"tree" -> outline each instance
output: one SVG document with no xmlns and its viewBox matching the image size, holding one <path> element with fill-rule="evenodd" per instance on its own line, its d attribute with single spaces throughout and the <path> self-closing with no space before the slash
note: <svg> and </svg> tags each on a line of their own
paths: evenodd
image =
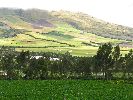
<svg viewBox="0 0 133 100">
<path fill-rule="evenodd" d="M 112 71 L 116 73 L 120 71 L 121 67 L 121 66 L 122 61 L 121 63 L 122 59 L 121 60 L 119 59 L 123 56 L 120 54 L 120 48 L 118 44 L 115 48 L 114 46 L 114 49 L 112 53 L 113 62 L 113 66 Z"/>
<path fill-rule="evenodd" d="M 67 74 L 71 72 L 72 65 L 75 63 L 73 63 L 73 59 L 72 54 L 71 56 L 69 52 L 67 52 L 63 55 L 62 55 L 61 59 L 60 57 L 61 62 L 59 67 L 60 71 L 60 75 L 65 78 L 68 78 L 68 75 Z"/>
<path fill-rule="evenodd" d="M 75 72 L 83 78 L 85 79 L 89 79 L 91 74 L 91 65 L 92 63 L 91 62 L 92 58 L 90 57 L 77 57 L 75 61 L 75 65 L 73 66 L 74 68 L 73 72 Z"/>
<path fill-rule="evenodd" d="M 112 50 L 113 48 L 111 44 L 110 43 L 106 43 L 101 46 L 99 48 L 95 57 L 96 60 L 95 61 L 96 65 L 95 63 L 96 67 L 98 67 L 99 70 L 100 68 L 100 70 L 103 74 L 104 78 L 107 79 L 111 78 L 110 74 L 111 74 L 110 70 L 111 70 L 113 64 L 112 61 Z"/>
<path fill-rule="evenodd" d="M 12 54 L 6 54 L 6 55 L 2 57 L 2 62 L 3 72 L 4 70 L 7 74 L 7 79 L 15 79 L 16 75 L 15 74 L 15 65 L 13 64 L 15 64 L 14 60 L 15 56 Z"/>
<path fill-rule="evenodd" d="M 114 50 L 112 54 L 114 61 L 120 60 L 119 59 L 121 55 L 120 52 L 120 48 L 118 44 L 115 48 L 114 46 Z"/>
<path fill-rule="evenodd" d="M 16 79 L 17 77 L 16 78 L 15 67 L 15 51 L 14 50 L 16 49 L 12 48 L 11 48 L 3 46 L 0 48 L 0 68 L 1 66 L 0 70 L 5 72 L 7 74 L 6 77 L 8 79 Z"/>
<path fill-rule="evenodd" d="M 133 72 L 133 50 L 130 50 L 128 54 L 125 55 L 125 64 L 124 71 L 125 69 L 124 74 L 124 78 L 126 73 L 128 74 L 128 80 L 130 77 L 130 73 Z"/>
<path fill-rule="evenodd" d="M 21 73 L 25 74 L 28 68 L 28 66 L 31 56 L 29 51 L 23 51 L 19 53 L 16 58 L 17 68 L 17 70 Z"/>
<path fill-rule="evenodd" d="M 25 75 L 26 73 L 25 78 L 28 79 L 39 79 L 40 75 L 39 77 L 39 73 L 38 60 L 36 58 L 32 58 L 32 60 L 31 58 L 29 63 L 28 70 L 27 68 Z"/>
</svg>

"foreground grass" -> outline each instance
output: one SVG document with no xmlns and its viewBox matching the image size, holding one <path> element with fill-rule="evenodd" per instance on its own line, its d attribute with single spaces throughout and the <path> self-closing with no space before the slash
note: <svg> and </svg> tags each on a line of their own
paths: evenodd
<svg viewBox="0 0 133 100">
<path fill-rule="evenodd" d="M 133 100 L 133 85 L 131 84 L 121 82 L 111 81 L 91 81 L 85 80 L 87 81 L 79 80 L 63 80 L 39 81 L 35 81 L 29 80 L 31 81 L 0 81 L 0 100 Z"/>
</svg>

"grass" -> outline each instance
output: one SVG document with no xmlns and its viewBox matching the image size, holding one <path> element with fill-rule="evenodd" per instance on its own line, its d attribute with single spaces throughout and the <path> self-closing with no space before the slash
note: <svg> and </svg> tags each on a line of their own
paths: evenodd
<svg viewBox="0 0 133 100">
<path fill-rule="evenodd" d="M 67 51 L 74 56 L 92 56 L 96 54 L 97 48 L 93 47 L 83 47 L 79 48 L 71 47 L 55 47 L 41 48 L 30 48 L 26 47 L 28 48 L 16 48 L 16 51 L 20 51 L 24 50 L 27 51 L 28 50 L 36 52 L 49 52 L 62 53 L 66 53 Z"/>
<path fill-rule="evenodd" d="M 8 25 L 17 29 L 27 29 L 31 30 L 32 28 L 29 23 L 26 22 L 20 19 L 19 17 L 11 15 L 3 15 L 1 14 L 0 16 L 4 18 L 2 19 L 0 19 L 0 21 L 5 22 L 7 23 L 5 24 L 9 24 Z"/>
<path fill-rule="evenodd" d="M 58 27 L 54 30 L 56 30 L 64 32 L 71 32 L 69 31 L 76 33 L 80 33 L 81 31 L 75 28 L 68 24 L 64 22 L 59 22 L 55 21 L 57 22 L 52 22 Z"/>
<path fill-rule="evenodd" d="M 74 37 L 70 35 L 66 35 L 61 32 L 58 32 L 54 31 L 52 32 L 46 33 L 45 36 L 52 37 L 56 39 L 60 39 L 58 40 L 62 39 L 60 40 L 66 40 L 66 41 L 74 38 Z"/>
<path fill-rule="evenodd" d="M 103 81 L 85 80 L 53 80 L 47 81 L 49 80 L 42 81 L 32 80 L 26 81 L 22 81 L 0 81 L 0 99 L 3 100 L 44 100 L 45 97 L 45 100 L 132 100 L 133 98 L 133 85 L 131 84 L 121 82 L 113 81 Z"/>
</svg>

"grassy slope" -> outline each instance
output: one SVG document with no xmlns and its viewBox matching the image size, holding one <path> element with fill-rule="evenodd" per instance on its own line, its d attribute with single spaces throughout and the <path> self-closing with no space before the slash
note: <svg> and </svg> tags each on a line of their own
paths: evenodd
<svg viewBox="0 0 133 100">
<path fill-rule="evenodd" d="M 67 100 L 71 99 L 75 100 L 79 99 L 90 100 L 128 100 L 132 100 L 133 99 L 133 95 L 132 93 L 133 89 L 133 85 L 132 84 L 124 83 L 120 83 L 116 81 L 97 81 L 73 80 L 61 80 L 63 81 L 56 80 L 50 81 L 44 80 L 46 81 L 0 81 L 0 91 L 1 89 L 0 95 L 0 99 L 3 100 L 19 100 L 17 99 L 26 100 L 26 99 L 33 100 L 44 100 L 45 97 L 45 100 L 58 100 L 67 99 Z"/>
<path fill-rule="evenodd" d="M 61 19 L 71 25 L 78 29 L 81 29 L 85 31 L 106 37 L 116 38 L 123 39 L 132 40 L 131 36 L 132 37 L 133 36 L 132 32 L 133 34 L 133 30 L 132 28 L 119 25 L 111 23 L 106 22 L 95 18 L 86 14 L 82 13 L 74 13 L 66 11 L 62 11 L 58 12 L 52 12 L 53 17 L 54 16 L 56 16 L 60 19 Z"/>
<path fill-rule="evenodd" d="M 56 12 L 50 12 L 33 9 L 33 10 L 22 11 L 16 10 L 12 10 L 6 9 L 6 11 L 2 12 L 3 10 L 0 9 L 0 21 L 7 24 L 10 27 L 16 29 L 25 29 L 31 32 L 23 32 L 23 34 L 17 34 L 16 36 L 7 38 L 1 38 L 0 41 L 0 45 L 20 47 L 26 47 L 24 48 L 17 48 L 15 49 L 19 51 L 23 49 L 25 50 L 38 51 L 46 51 L 59 52 L 63 53 L 67 51 L 74 55 L 83 56 L 90 56 L 95 54 L 99 45 L 97 44 L 107 43 L 105 42 L 110 42 L 114 44 L 125 43 L 126 41 L 124 40 L 112 39 L 108 37 L 106 38 L 96 34 L 92 34 L 91 32 L 86 32 L 88 31 L 83 28 L 90 29 L 87 27 L 93 26 L 98 28 L 100 33 L 102 29 L 103 28 L 99 28 L 99 25 L 103 25 L 105 29 L 103 30 L 105 31 L 109 31 L 107 30 L 110 26 L 112 28 L 111 32 L 113 32 L 110 34 L 115 34 L 114 30 L 114 26 L 116 28 L 118 27 L 115 25 L 110 24 L 105 26 L 105 22 L 102 21 L 86 15 L 79 13 L 76 14 L 74 13 L 64 11 Z M 39 25 L 44 25 L 44 27 L 42 28 L 35 28 L 31 25 Z M 47 26 L 45 25 L 49 25 L 49 24 L 54 26 L 45 27 Z M 126 27 L 127 30 L 131 32 L 130 27 L 129 29 Z M 76 47 L 70 47 L 70 45 L 74 45 Z M 132 44 L 131 40 L 128 44 Z M 39 49 L 35 47 L 40 47 Z M 0 31 L 1 34 L 3 32 L 1 31 Z M 93 29 L 92 32 L 94 31 Z"/>
</svg>

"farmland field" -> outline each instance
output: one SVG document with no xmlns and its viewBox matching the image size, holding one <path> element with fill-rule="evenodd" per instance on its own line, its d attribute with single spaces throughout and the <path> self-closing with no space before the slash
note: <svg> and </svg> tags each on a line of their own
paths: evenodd
<svg viewBox="0 0 133 100">
<path fill-rule="evenodd" d="M 122 40 L 112 39 L 100 37 L 90 33 L 88 35 L 87 33 L 83 35 L 79 34 L 71 34 L 71 36 L 68 32 L 67 35 L 65 32 L 64 34 L 60 33 L 51 33 L 53 32 L 46 34 L 40 34 L 33 32 L 29 32 L 22 34 L 18 34 L 17 36 L 10 38 L 8 38 L 0 39 L 0 46 L 4 45 L 5 46 L 11 46 L 16 48 L 16 51 L 28 50 L 36 52 L 48 52 L 63 53 L 67 52 L 67 51 L 74 56 L 91 56 L 95 55 L 98 49 L 98 47 L 97 43 L 105 43 L 110 42 L 115 44 L 116 43 L 120 43 L 124 41 Z M 129 49 L 124 48 L 121 50 L 125 50 L 127 51 L 122 51 L 122 54 L 126 54 L 127 53 Z M 73 46 L 75 47 L 71 47 L 71 45 Z"/>
<path fill-rule="evenodd" d="M 15 81 L 0 81 L 0 100 L 133 100 L 133 84 L 125 83 L 121 81 L 108 81 L 82 80 L 50 80 L 38 81 L 34 80 L 24 81 L 25 80 L 17 81 L 13 80 Z"/>
</svg>

